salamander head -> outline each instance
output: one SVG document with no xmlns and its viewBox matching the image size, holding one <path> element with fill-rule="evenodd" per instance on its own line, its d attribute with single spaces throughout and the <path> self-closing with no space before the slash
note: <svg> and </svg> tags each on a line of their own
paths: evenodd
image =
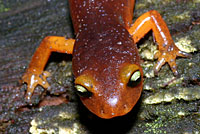
<svg viewBox="0 0 200 134">
<path fill-rule="evenodd" d="M 116 37 L 115 34 L 110 33 L 104 36 L 104 38 L 101 34 L 102 41 L 98 39 L 99 36 L 94 37 L 93 40 L 89 40 L 86 44 L 82 39 L 86 40 L 85 37 L 80 38 L 80 40 L 76 42 L 74 49 L 73 58 L 73 71 L 75 78 L 75 87 L 79 95 L 82 102 L 88 109 L 99 117 L 107 119 L 127 114 L 134 106 L 137 102 L 141 94 L 142 89 L 143 77 L 142 69 L 139 64 L 139 57 L 137 49 L 135 45 L 129 35 L 128 32 L 124 32 L 123 36 L 120 35 Z"/>
<path fill-rule="evenodd" d="M 126 114 L 131 110 L 138 100 L 140 96 L 142 87 L 142 71 L 138 65 L 134 64 L 123 64 L 116 73 L 117 75 L 110 74 L 110 77 L 107 73 L 103 72 L 86 72 L 76 78 L 75 83 L 75 87 L 84 105 L 92 112 L 98 116 L 102 118 L 113 118 L 111 117 L 121 116 Z M 111 78 L 114 77 L 116 78 Z"/>
</svg>

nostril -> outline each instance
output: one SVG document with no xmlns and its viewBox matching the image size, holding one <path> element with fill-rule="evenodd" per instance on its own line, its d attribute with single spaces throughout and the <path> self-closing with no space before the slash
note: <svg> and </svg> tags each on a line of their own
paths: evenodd
<svg viewBox="0 0 200 134">
<path fill-rule="evenodd" d="M 104 113 L 104 110 L 102 109 L 101 108 L 100 112 L 103 116 Z"/>
<path fill-rule="evenodd" d="M 127 105 L 125 103 L 123 107 L 125 108 L 123 109 L 127 109 Z"/>
<path fill-rule="evenodd" d="M 128 105 L 126 104 L 123 105 L 124 111 L 129 111 Z"/>
</svg>

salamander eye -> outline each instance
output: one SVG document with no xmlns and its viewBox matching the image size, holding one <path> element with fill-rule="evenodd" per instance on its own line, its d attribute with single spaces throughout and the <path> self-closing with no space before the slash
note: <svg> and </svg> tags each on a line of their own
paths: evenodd
<svg viewBox="0 0 200 134">
<path fill-rule="evenodd" d="M 127 86 L 132 88 L 138 85 L 139 84 L 141 84 L 142 80 L 142 73 L 140 68 L 142 68 L 139 65 L 135 64 L 123 64 L 121 69 L 120 70 L 120 74 L 122 82 L 127 85 Z"/>
<path fill-rule="evenodd" d="M 77 93 L 80 97 L 87 98 L 92 97 L 93 94 L 94 96 L 95 92 L 94 88 L 95 86 L 95 82 L 93 78 L 90 74 L 85 74 L 87 73 L 83 74 L 79 76 L 75 79 L 75 88 Z"/>
<path fill-rule="evenodd" d="M 133 87 L 138 85 L 141 81 L 141 74 L 139 70 L 138 70 L 134 72 L 133 72 L 131 76 L 127 85 L 130 87 Z"/>
<path fill-rule="evenodd" d="M 76 90 L 77 94 L 81 97 L 91 97 L 92 95 L 92 93 L 91 92 L 87 90 L 88 89 L 83 86 L 79 85 L 75 85 Z"/>
</svg>

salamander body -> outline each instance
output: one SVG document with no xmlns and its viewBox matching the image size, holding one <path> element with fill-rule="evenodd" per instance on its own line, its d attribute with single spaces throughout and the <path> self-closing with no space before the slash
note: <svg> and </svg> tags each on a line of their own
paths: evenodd
<svg viewBox="0 0 200 134">
<path fill-rule="evenodd" d="M 148 12 L 139 17 L 134 24 L 132 23 L 134 0 L 69 0 L 71 15 L 76 37 L 75 39 L 65 39 L 64 37 L 50 36 L 44 39 L 35 53 L 27 71 L 23 77 L 23 81 L 28 84 L 27 96 L 26 97 L 29 101 L 35 87 L 39 84 L 46 88 L 50 87 L 46 79 L 49 75 L 48 71 L 43 71 L 46 63 L 52 51 L 54 51 L 73 55 L 72 64 L 73 72 L 75 79 L 75 88 L 85 106 L 92 112 L 98 116 L 106 119 L 127 114 L 134 106 L 140 97 L 143 85 L 143 73 L 140 64 L 140 59 L 136 43 L 148 32 L 152 30 L 159 48 L 158 61 L 154 69 L 156 74 L 167 61 L 175 75 L 178 74 L 175 61 L 177 56 L 187 56 L 187 54 L 181 51 L 175 46 L 168 29 L 165 23 L 158 12 L 154 10 Z"/>
</svg>

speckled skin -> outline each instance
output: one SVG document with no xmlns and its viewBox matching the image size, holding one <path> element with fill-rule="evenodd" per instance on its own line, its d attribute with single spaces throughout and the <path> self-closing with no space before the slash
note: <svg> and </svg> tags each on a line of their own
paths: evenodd
<svg viewBox="0 0 200 134">
<path fill-rule="evenodd" d="M 70 6 L 70 10 L 74 28 L 76 33 L 80 32 L 85 29 L 86 31 L 99 33 L 100 31 L 104 30 L 104 26 L 107 25 L 120 24 L 126 27 L 127 29 L 132 24 L 133 10 L 135 0 L 125 0 L 127 1 L 121 0 L 116 0 L 118 1 L 112 0 L 69 0 Z"/>
</svg>

